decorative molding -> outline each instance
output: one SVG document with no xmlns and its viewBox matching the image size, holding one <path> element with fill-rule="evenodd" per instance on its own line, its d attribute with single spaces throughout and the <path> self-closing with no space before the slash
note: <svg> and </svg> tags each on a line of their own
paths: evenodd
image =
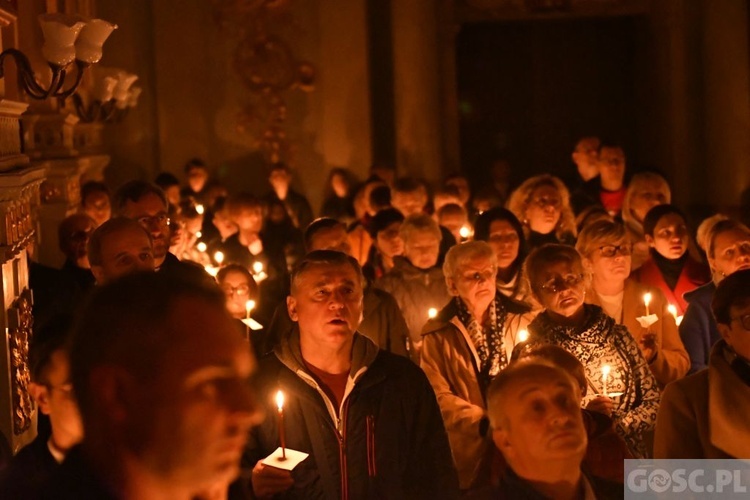
<svg viewBox="0 0 750 500">
<path fill-rule="evenodd" d="M 7 312 L 10 354 L 11 384 L 13 411 L 13 427 L 14 435 L 20 436 L 31 427 L 33 406 L 28 387 L 30 380 L 30 373 L 28 361 L 28 353 L 29 343 L 32 333 L 33 320 L 31 294 L 28 288 L 25 288 L 13 305 Z"/>
</svg>

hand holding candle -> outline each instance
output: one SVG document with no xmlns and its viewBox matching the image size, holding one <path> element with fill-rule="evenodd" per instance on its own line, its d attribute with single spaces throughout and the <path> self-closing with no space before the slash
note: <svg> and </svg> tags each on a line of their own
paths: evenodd
<svg viewBox="0 0 750 500">
<path fill-rule="evenodd" d="M 286 445 L 285 441 L 284 420 L 283 408 L 284 402 L 284 394 L 280 389 L 276 394 L 276 401 L 278 412 L 278 424 L 279 430 L 280 444 L 282 452 L 282 456 L 279 460 L 286 460 Z"/>
</svg>

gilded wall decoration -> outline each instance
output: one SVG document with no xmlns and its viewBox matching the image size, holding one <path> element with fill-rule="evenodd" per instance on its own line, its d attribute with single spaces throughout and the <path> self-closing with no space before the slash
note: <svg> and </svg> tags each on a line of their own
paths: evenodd
<svg viewBox="0 0 750 500">
<path fill-rule="evenodd" d="M 284 94 L 296 89 L 308 92 L 314 90 L 315 68 L 311 63 L 298 60 L 289 44 L 278 33 L 293 24 L 292 10 L 293 0 L 213 0 L 213 9 L 216 21 L 228 35 L 238 38 L 233 55 L 233 67 L 243 85 L 248 91 L 248 102 L 237 105 L 240 109 L 236 116 L 236 125 L 239 132 L 246 134 L 252 139 L 254 147 L 262 151 L 267 162 L 272 163 L 289 161 L 290 146 L 285 127 L 287 116 L 287 107 Z"/>
<path fill-rule="evenodd" d="M 28 388 L 30 380 L 30 372 L 28 362 L 28 351 L 29 343 L 32 333 L 33 318 L 30 291 L 25 289 L 8 312 L 11 370 L 11 382 L 13 413 L 13 429 L 15 435 L 21 435 L 31 427 L 32 403 Z"/>
</svg>

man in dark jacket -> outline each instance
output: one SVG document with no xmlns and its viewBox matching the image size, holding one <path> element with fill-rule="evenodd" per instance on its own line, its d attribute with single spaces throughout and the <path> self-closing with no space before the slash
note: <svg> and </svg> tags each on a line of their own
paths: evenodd
<svg viewBox="0 0 750 500">
<path fill-rule="evenodd" d="M 440 412 L 433 392 L 424 374 L 408 360 L 381 350 L 370 340 L 355 332 L 362 316 L 363 277 L 356 259 L 337 251 L 319 250 L 310 253 L 298 263 L 292 276 L 291 296 L 286 300 L 290 317 L 299 324 L 299 333 L 295 332 L 260 363 L 259 400 L 266 403 L 268 419 L 252 432 L 246 455 L 248 467 L 253 467 L 251 485 L 257 498 L 280 494 L 287 498 L 458 498 L 458 482 Z M 264 465 L 262 460 L 279 446 L 279 426 L 272 400 L 278 389 L 285 393 L 284 426 L 287 447 L 310 455 L 290 472 Z"/>
</svg>

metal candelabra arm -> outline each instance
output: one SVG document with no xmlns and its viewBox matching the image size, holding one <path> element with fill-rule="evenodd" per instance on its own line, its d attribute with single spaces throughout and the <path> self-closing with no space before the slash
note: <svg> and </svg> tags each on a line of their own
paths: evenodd
<svg viewBox="0 0 750 500">
<path fill-rule="evenodd" d="M 73 94 L 77 89 L 81 82 L 84 70 L 90 65 L 76 59 L 77 74 L 74 82 L 70 88 L 63 90 L 66 74 L 66 67 L 53 64 L 49 64 L 52 71 L 52 78 L 49 88 L 46 89 L 39 84 L 34 73 L 30 62 L 27 56 L 17 49 L 11 47 L 0 53 L 0 78 L 4 78 L 5 74 L 4 69 L 4 63 L 8 55 L 12 57 L 16 64 L 18 72 L 18 85 L 27 94 L 34 99 L 42 100 L 52 97 L 66 98 Z"/>
</svg>

